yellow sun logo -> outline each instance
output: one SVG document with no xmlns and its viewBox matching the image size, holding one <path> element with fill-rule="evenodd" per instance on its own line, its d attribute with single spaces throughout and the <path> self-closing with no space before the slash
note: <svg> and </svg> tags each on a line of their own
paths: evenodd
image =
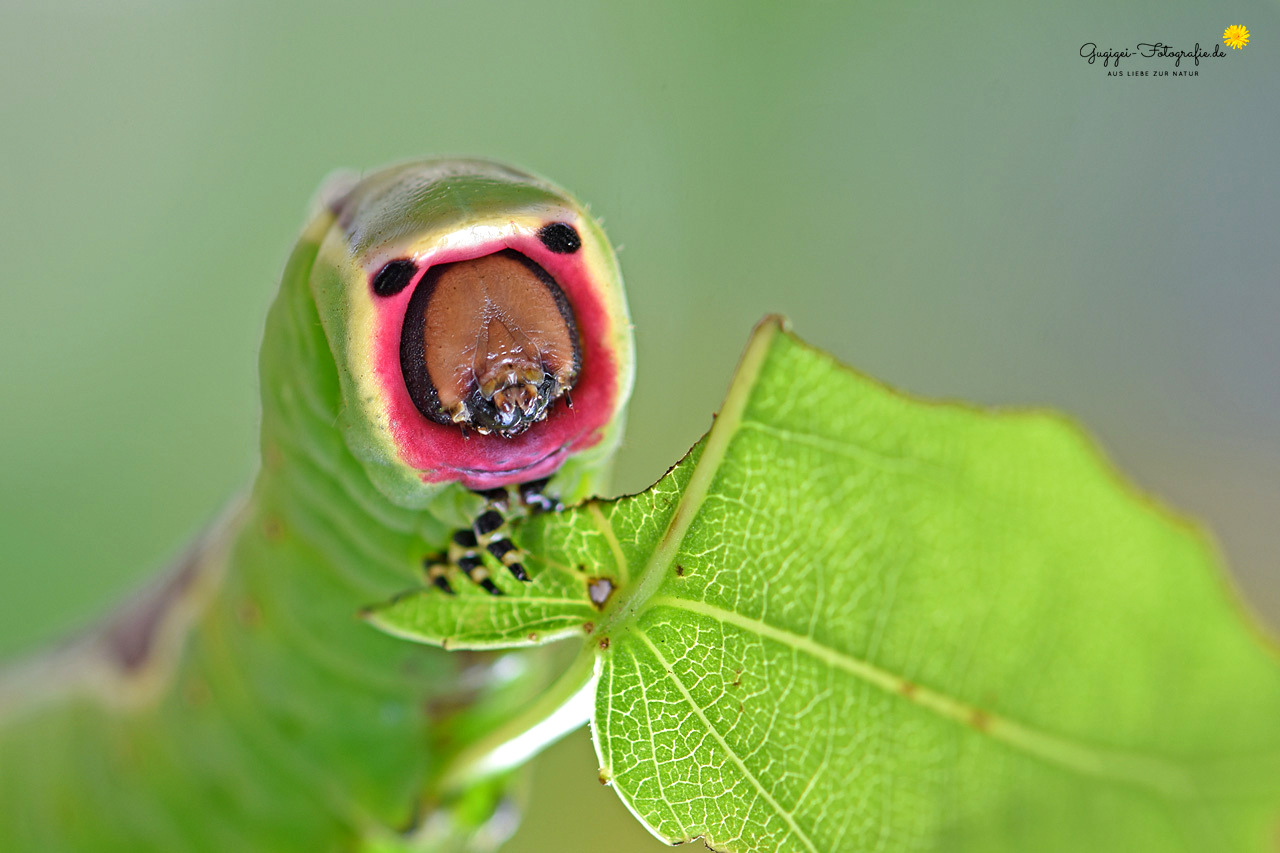
<svg viewBox="0 0 1280 853">
<path fill-rule="evenodd" d="M 1226 45 L 1234 49 L 1242 49 L 1247 43 L 1249 39 L 1249 32 L 1244 26 L 1232 25 L 1225 30 L 1223 36 L 1223 40 Z"/>
</svg>

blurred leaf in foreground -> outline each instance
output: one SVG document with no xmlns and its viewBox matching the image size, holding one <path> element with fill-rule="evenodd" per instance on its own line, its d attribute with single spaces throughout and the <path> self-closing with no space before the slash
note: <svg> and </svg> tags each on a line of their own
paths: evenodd
<svg viewBox="0 0 1280 853">
<path fill-rule="evenodd" d="M 982 850 L 1263 850 L 1273 846 L 1280 795 L 1280 670 L 1273 649 L 1242 613 L 1204 536 L 1125 485 L 1075 427 L 1050 414 L 989 412 L 912 400 L 844 368 L 767 320 L 752 339 L 715 426 L 684 461 L 645 494 L 533 519 L 518 531 L 537 576 L 532 584 L 505 583 L 502 598 L 469 588 L 452 598 L 430 589 L 411 592 L 370 615 L 383 630 L 427 642 L 471 648 L 534 644 L 572 634 L 586 639 L 570 677 L 594 689 L 593 730 L 602 776 L 653 834 L 668 842 L 696 839 L 725 851 Z"/>
</svg>

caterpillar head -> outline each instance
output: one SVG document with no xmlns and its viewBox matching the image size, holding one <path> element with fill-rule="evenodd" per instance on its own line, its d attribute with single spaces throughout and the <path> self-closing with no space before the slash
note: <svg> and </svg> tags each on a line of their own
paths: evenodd
<svg viewBox="0 0 1280 853">
<path fill-rule="evenodd" d="M 588 462 L 609 452 L 616 443 L 633 373 L 633 343 L 617 261 L 599 226 L 579 204 L 561 190 L 537 178 L 494 163 L 479 161 L 426 161 L 399 165 L 370 175 L 331 194 L 325 228 L 309 282 L 337 366 L 343 399 L 340 418 L 347 442 L 385 493 L 410 499 L 437 484 L 457 481 L 470 488 L 484 489 L 548 477 L 571 458 Z"/>
</svg>

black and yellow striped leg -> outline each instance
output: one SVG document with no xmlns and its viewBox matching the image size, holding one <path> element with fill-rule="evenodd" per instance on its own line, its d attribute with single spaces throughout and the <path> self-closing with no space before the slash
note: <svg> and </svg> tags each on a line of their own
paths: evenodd
<svg viewBox="0 0 1280 853">
<path fill-rule="evenodd" d="M 428 581 L 447 594 L 456 594 L 448 579 L 455 568 L 492 595 L 502 595 L 501 589 L 494 583 L 481 552 L 486 551 L 505 567 L 518 581 L 529 582 L 530 577 L 523 564 L 524 554 L 505 534 L 506 514 L 511 505 L 511 496 L 505 488 L 476 492 L 487 501 L 485 508 L 469 529 L 458 530 L 453 534 L 447 554 L 434 555 L 423 562 Z M 520 486 L 521 505 L 532 514 L 561 508 L 559 503 L 543 496 L 542 491 L 546 484 L 545 480 Z"/>
<path fill-rule="evenodd" d="M 501 590 L 493 583 L 489 571 L 478 550 L 478 541 L 473 531 L 459 530 L 454 533 L 450 547 L 449 558 L 470 580 L 483 588 L 492 595 L 502 595 Z"/>
<path fill-rule="evenodd" d="M 503 530 L 506 524 L 505 516 L 498 509 L 490 508 L 480 515 L 472 526 L 477 542 L 497 560 L 505 566 L 517 580 L 528 582 L 530 578 L 522 562 L 524 556 L 522 551 L 512 543 Z"/>
<path fill-rule="evenodd" d="M 523 483 L 518 486 L 521 502 L 528 509 L 529 513 L 535 515 L 547 512 L 557 512 L 564 509 L 564 505 L 558 500 L 548 495 L 545 490 L 549 482 L 549 477 L 540 480 Z"/>
<path fill-rule="evenodd" d="M 493 581 L 478 549 L 479 545 L 475 533 L 471 530 L 462 529 L 454 532 L 447 554 L 440 554 L 427 558 L 424 562 L 428 581 L 447 594 L 456 594 L 449 582 L 449 576 L 454 568 L 466 575 L 468 579 L 480 586 L 492 595 L 502 595 L 501 591 Z"/>
<path fill-rule="evenodd" d="M 447 561 L 446 555 L 440 554 L 427 557 L 424 561 L 424 566 L 427 580 L 443 592 L 449 595 L 456 594 L 448 580 L 448 575 L 452 567 Z"/>
</svg>

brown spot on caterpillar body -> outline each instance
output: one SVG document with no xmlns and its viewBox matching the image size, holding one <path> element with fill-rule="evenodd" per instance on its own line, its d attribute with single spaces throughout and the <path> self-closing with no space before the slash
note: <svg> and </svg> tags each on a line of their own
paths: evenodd
<svg viewBox="0 0 1280 853">
<path fill-rule="evenodd" d="M 237 616 L 240 622 L 247 627 L 252 628 L 256 627 L 260 625 L 262 616 L 261 609 L 252 598 L 244 597 L 237 608 Z"/>
<path fill-rule="evenodd" d="M 266 539 L 271 542 L 278 542 L 284 537 L 284 527 L 283 523 L 278 517 L 273 514 L 267 514 L 263 520 L 263 532 Z"/>
</svg>

